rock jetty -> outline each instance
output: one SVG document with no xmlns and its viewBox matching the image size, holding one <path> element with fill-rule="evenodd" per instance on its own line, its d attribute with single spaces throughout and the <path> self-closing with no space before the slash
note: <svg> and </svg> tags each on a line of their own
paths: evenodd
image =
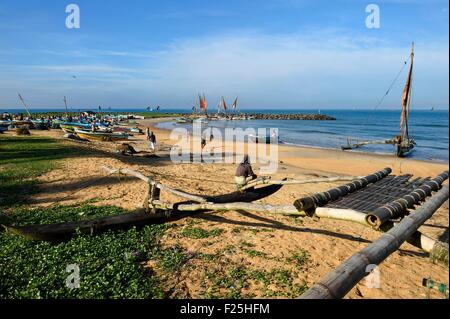
<svg viewBox="0 0 450 319">
<path fill-rule="evenodd" d="M 320 114 L 299 114 L 301 113 L 295 114 L 268 114 L 256 113 L 254 114 L 248 114 L 246 115 L 250 118 L 262 120 L 322 120 L 320 121 L 327 120 L 335 120 L 337 119 L 331 116 Z"/>
</svg>

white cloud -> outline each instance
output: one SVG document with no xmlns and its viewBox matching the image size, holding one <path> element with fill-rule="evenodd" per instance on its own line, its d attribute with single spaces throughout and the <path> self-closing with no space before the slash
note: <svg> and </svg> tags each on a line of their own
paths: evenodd
<svg viewBox="0 0 450 319">
<path fill-rule="evenodd" d="M 237 31 L 230 33 L 200 38 L 184 39 L 175 41 L 159 52 L 135 52 L 96 50 L 79 50 L 89 56 L 109 55 L 117 56 L 127 62 L 129 57 L 139 57 L 137 64 L 123 66 L 120 62 L 46 65 L 19 69 L 23 74 L 22 86 L 27 86 L 38 92 L 50 91 L 57 96 L 69 90 L 79 97 L 80 103 L 119 106 L 132 106 L 147 105 L 149 101 L 173 107 L 188 107 L 198 92 L 205 92 L 212 106 L 222 95 L 232 98 L 238 94 L 243 107 L 291 108 L 298 107 L 372 107 L 383 94 L 409 54 L 409 43 L 393 43 L 381 38 L 350 34 L 342 30 L 324 30 L 320 32 L 306 30 L 302 32 L 290 34 L 268 35 L 253 31 Z M 448 38 L 442 41 L 416 42 L 416 67 L 414 75 L 415 93 L 415 103 L 419 106 L 448 106 Z M 382 107 L 398 107 L 400 98 L 405 72 L 398 82 Z M 17 84 L 17 80 L 6 79 L 4 74 L 0 79 L 0 95 L 6 95 Z M 71 74 L 82 74 L 75 85 L 66 77 Z M 5 74 L 5 67 L 0 66 L 0 73 Z M 16 76 L 11 69 L 7 74 L 12 77 Z M 41 106 L 45 106 L 45 101 L 41 101 Z"/>
</svg>

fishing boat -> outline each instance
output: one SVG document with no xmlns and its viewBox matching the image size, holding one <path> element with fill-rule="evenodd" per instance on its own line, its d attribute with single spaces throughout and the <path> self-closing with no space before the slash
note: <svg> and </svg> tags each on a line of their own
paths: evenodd
<svg viewBox="0 0 450 319">
<path fill-rule="evenodd" d="M 119 126 L 115 126 L 111 128 L 109 128 L 110 132 L 112 129 L 112 132 L 124 132 L 136 134 L 144 134 L 142 130 L 140 128 L 136 127 L 127 127 Z"/>
<path fill-rule="evenodd" d="M 8 121 L 0 120 L 0 133 L 2 133 L 8 130 L 9 126 L 11 125 L 11 121 Z"/>
<path fill-rule="evenodd" d="M 91 127 L 91 125 L 87 123 L 73 122 L 65 122 L 60 124 L 60 127 L 64 132 L 69 133 L 73 133 L 75 132 L 75 128 L 86 129 L 90 129 Z"/>
<path fill-rule="evenodd" d="M 30 120 L 13 120 L 11 123 L 12 126 L 17 127 L 26 126 L 30 128 L 33 128 L 34 126 L 33 122 Z"/>
<path fill-rule="evenodd" d="M 97 131 L 93 132 L 88 130 L 78 129 L 80 128 L 74 128 L 74 132 L 81 138 L 93 141 L 119 141 L 126 140 L 129 138 L 129 134 L 128 134 L 124 132 L 116 132 L 118 133 L 110 132 L 105 132 Z"/>
<path fill-rule="evenodd" d="M 5 120 L 0 120 L 0 127 L 6 127 L 6 128 L 10 126 L 12 122 L 13 121 Z"/>
<path fill-rule="evenodd" d="M 55 241 L 60 241 L 67 240 L 73 237 L 77 232 L 92 235 L 101 233 L 110 230 L 118 230 L 153 224 L 159 224 L 179 219 L 203 211 L 189 212 L 175 210 L 173 211 L 158 211 L 153 214 L 146 212 L 128 213 L 82 221 L 76 221 L 63 223 L 42 225 L 16 226 L 12 225 L 3 227 L 9 232 L 32 240 Z M 245 192 L 238 191 L 227 194 L 212 196 L 197 195 L 206 199 L 208 203 L 215 203 L 252 202 L 269 196 L 281 189 L 282 185 L 270 185 L 265 187 L 247 189 Z"/>
<path fill-rule="evenodd" d="M 175 121 L 179 124 L 192 123 L 193 121 L 192 119 L 188 118 L 180 118 Z"/>
<path fill-rule="evenodd" d="M 412 152 L 416 144 L 413 138 L 410 137 L 408 124 L 411 104 L 412 79 L 414 59 L 414 44 L 413 42 L 410 55 L 408 60 L 410 60 L 409 70 L 402 96 L 401 102 L 400 129 L 399 134 L 393 138 L 384 140 L 374 141 L 365 141 L 354 143 L 351 142 L 351 138 L 347 140 L 347 145 L 341 146 L 342 150 L 349 150 L 361 147 L 365 145 L 374 144 L 393 144 L 396 148 L 396 155 L 399 157 L 404 157 Z M 389 92 L 389 89 L 386 93 L 386 96 Z"/>
</svg>

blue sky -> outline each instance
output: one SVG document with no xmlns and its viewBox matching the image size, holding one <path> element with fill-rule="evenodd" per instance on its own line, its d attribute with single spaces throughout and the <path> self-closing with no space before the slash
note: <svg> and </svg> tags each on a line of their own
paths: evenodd
<svg viewBox="0 0 450 319">
<path fill-rule="evenodd" d="M 190 107 L 199 91 L 205 93 L 211 105 L 216 105 L 222 95 L 230 101 L 238 95 L 243 108 L 373 108 L 402 66 L 409 53 L 411 42 L 416 42 L 413 106 L 448 109 L 449 62 L 448 2 L 439 0 L 337 1 L 292 0 L 162 1 L 73 0 L 20 1 L 0 0 L 0 108 L 20 107 L 16 92 L 21 92 L 33 108 L 62 107 L 62 97 L 67 96 L 72 107 L 144 107 L 158 104 L 168 108 Z M 380 108 L 392 109 L 399 108 L 402 88 L 406 74 L 405 70 Z M 81 13 L 81 29 L 65 28 L 65 6 L 71 3 L 79 5 Z M 365 6 L 376 3 L 380 9 L 380 29 L 367 29 Z"/>
</svg>

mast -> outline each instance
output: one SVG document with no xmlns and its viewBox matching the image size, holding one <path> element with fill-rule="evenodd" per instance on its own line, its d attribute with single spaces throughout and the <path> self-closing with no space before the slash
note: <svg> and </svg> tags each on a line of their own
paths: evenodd
<svg viewBox="0 0 450 319">
<path fill-rule="evenodd" d="M 65 104 L 66 116 L 67 117 L 68 117 L 68 113 L 67 102 L 66 97 L 65 95 L 63 100 Z"/>
<path fill-rule="evenodd" d="M 19 92 L 18 94 L 19 98 L 24 106 L 26 111 L 27 111 L 28 114 L 31 118 L 31 115 L 25 102 L 23 98 Z"/>
<path fill-rule="evenodd" d="M 412 76 L 414 60 L 414 43 L 412 43 L 411 54 L 410 56 L 411 60 L 409 71 L 405 86 L 403 91 L 402 100 L 402 111 L 400 119 L 400 135 L 405 139 L 409 139 L 408 132 L 408 119 L 410 108 L 411 93 L 412 85 Z"/>
</svg>

